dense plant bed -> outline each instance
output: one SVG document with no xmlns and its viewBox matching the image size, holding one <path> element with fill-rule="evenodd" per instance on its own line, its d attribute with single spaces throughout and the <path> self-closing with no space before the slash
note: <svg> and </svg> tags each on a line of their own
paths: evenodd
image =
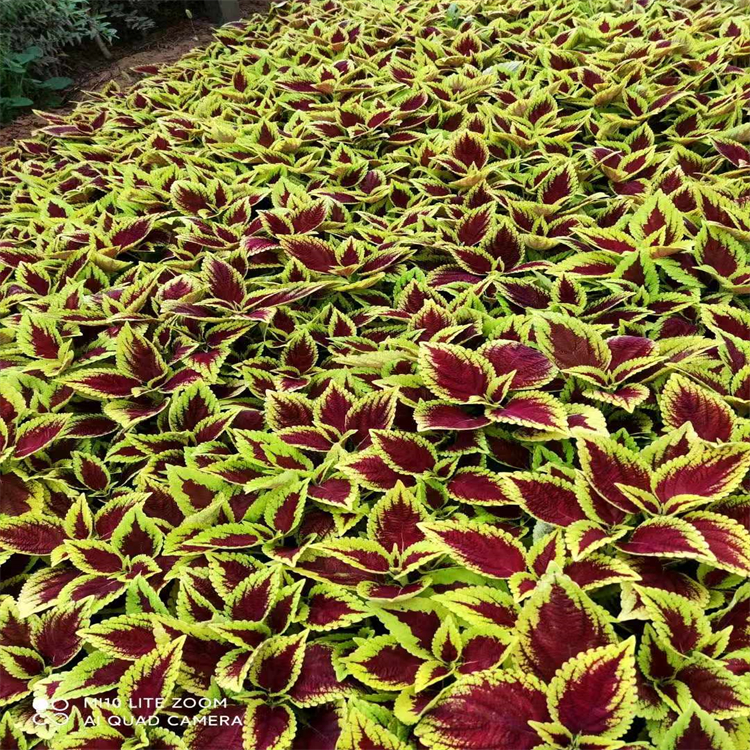
<svg viewBox="0 0 750 750">
<path fill-rule="evenodd" d="M 0 699 L 0 747 L 25 749 L 358 750 L 529 750 L 533 748 L 729 750 L 750 744 L 750 311 L 748 127 L 750 24 L 731 4 L 660 2 L 330 2 L 290 3 L 246 25 L 223 28 L 211 46 L 151 75 L 129 92 L 107 91 L 0 153 L 0 368 Z"/>
</svg>

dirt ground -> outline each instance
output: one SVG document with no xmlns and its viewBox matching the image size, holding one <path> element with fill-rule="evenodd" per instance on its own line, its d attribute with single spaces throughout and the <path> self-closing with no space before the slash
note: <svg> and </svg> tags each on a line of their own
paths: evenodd
<svg viewBox="0 0 750 750">
<path fill-rule="evenodd" d="M 66 104 L 54 112 L 64 114 L 71 111 L 87 91 L 96 91 L 113 79 L 123 88 L 133 84 L 140 76 L 132 72 L 132 68 L 143 65 L 169 63 L 175 61 L 194 48 L 204 46 L 209 43 L 216 27 L 205 17 L 185 18 L 153 31 L 141 39 L 134 39 L 113 46 L 111 50 L 113 59 L 107 61 L 94 44 L 71 51 L 68 62 L 72 69 L 64 74 L 74 79 L 75 83 Z M 30 112 L 20 116 L 6 126 L 0 128 L 0 147 L 8 145 L 16 139 L 29 137 L 34 130 L 44 125 L 44 120 Z M 256 13 L 267 12 L 270 0 L 240 0 L 239 4 L 244 18 Z"/>
</svg>

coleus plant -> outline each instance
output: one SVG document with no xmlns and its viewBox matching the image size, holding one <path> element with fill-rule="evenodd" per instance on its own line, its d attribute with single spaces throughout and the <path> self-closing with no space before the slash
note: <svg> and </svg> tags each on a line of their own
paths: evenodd
<svg viewBox="0 0 750 750">
<path fill-rule="evenodd" d="M 167 67 L 143 66 L 144 79 L 125 92 L 112 83 L 67 114 L 43 113 L 44 126 L 0 152 L 0 747 L 17 750 L 729 750 L 750 747 L 750 240 L 748 127 L 750 16 L 736 4 L 714 0 L 500 0 L 458 2 L 319 0 L 278 4 L 266 15 L 219 29 L 213 44 Z"/>
</svg>

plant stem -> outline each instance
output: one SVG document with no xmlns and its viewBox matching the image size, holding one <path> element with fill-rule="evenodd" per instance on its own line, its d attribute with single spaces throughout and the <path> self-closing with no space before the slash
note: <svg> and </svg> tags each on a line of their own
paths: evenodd
<svg viewBox="0 0 750 750">
<path fill-rule="evenodd" d="M 93 20 L 90 20 L 89 25 L 92 35 L 92 37 L 97 45 L 102 54 L 106 59 L 110 60 L 112 59 L 112 55 L 106 44 L 99 33 L 94 24 Z"/>
</svg>

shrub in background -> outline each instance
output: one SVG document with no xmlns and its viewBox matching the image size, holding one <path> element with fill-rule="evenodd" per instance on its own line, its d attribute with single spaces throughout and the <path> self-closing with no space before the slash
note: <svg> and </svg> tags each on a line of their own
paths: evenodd
<svg viewBox="0 0 750 750">
<path fill-rule="evenodd" d="M 164 0 L 3 0 L 0 4 L 0 122 L 7 121 L 21 108 L 31 106 L 51 107 L 59 103 L 59 96 L 54 93 L 72 84 L 72 80 L 62 75 L 65 71 L 64 59 L 75 47 L 94 39 L 106 55 L 108 45 L 124 34 L 146 32 L 155 27 L 155 19 L 167 9 L 174 10 L 175 3 Z M 187 3 L 177 3 L 181 9 Z"/>
<path fill-rule="evenodd" d="M 0 38 L 4 46 L 12 52 L 20 52 L 32 46 L 40 48 L 43 52 L 39 62 L 46 66 L 59 65 L 60 61 L 59 54 L 66 46 L 78 44 L 84 40 L 90 38 L 92 18 L 89 12 L 90 6 L 88 0 L 5 0 L 0 5 Z M 98 29 L 103 36 L 111 38 L 111 32 L 104 26 Z"/>
<path fill-rule="evenodd" d="M 0 5 L 0 122 L 7 122 L 21 109 L 36 104 L 40 106 L 53 106 L 58 103 L 55 92 L 71 84 L 72 80 L 59 75 L 62 69 L 60 55 L 65 46 L 79 43 L 91 35 L 90 21 L 85 0 L 4 0 Z M 53 80 L 52 87 L 44 81 Z"/>
<path fill-rule="evenodd" d="M 219 30 L 215 43 L 123 92 L 112 88 L 0 153 L 0 659 L 0 746 L 80 750 L 143 748 L 182 750 L 730 750 L 748 747 L 750 706 L 750 232 L 747 110 L 750 21 L 731 4 L 691 2 L 386 2 L 288 3 L 264 19 Z"/>
<path fill-rule="evenodd" d="M 0 123 L 10 120 L 19 109 L 35 105 L 55 107 L 61 102 L 58 92 L 72 84 L 71 78 L 57 76 L 40 80 L 32 73 L 33 66 L 44 54 L 40 47 L 33 45 L 17 53 L 0 47 Z"/>
</svg>

